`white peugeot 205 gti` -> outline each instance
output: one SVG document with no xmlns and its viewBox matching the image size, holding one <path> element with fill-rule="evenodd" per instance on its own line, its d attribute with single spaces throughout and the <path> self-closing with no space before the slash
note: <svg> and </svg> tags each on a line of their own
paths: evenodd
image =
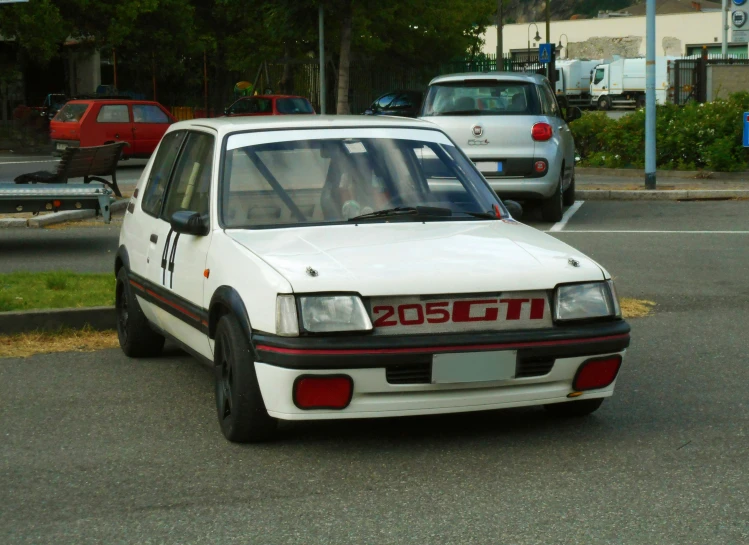
<svg viewBox="0 0 749 545">
<path fill-rule="evenodd" d="M 473 164 L 438 126 L 422 121 L 392 118 L 298 116 L 279 118 L 200 119 L 172 124 L 146 167 L 126 211 L 115 264 L 118 335 L 123 352 L 130 357 L 156 357 L 167 339 L 214 367 L 216 406 L 221 429 L 227 440 L 243 442 L 269 438 L 279 420 L 366 418 L 461 412 L 539 405 L 557 415 L 580 416 L 594 412 L 612 392 L 630 337 L 628 324 L 623 320 L 610 275 L 601 266 L 564 243 L 514 220 Z"/>
</svg>

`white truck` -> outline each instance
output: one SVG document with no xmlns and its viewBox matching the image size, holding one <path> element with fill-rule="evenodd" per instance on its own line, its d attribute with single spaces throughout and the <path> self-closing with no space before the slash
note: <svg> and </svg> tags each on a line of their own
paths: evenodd
<svg viewBox="0 0 749 545">
<path fill-rule="evenodd" d="M 593 60 L 583 59 L 556 60 L 556 80 L 555 89 L 558 101 L 563 108 L 567 105 L 582 106 L 587 107 L 591 105 L 590 87 L 592 79 L 592 74 L 596 67 L 604 62 L 602 58 Z"/>
<path fill-rule="evenodd" d="M 616 58 L 600 64 L 596 66 L 590 86 L 591 104 L 601 110 L 608 110 L 613 107 L 622 108 L 644 107 L 645 100 L 646 58 Z M 664 57 L 656 57 L 656 103 L 663 104 L 667 103 L 670 85 L 669 70 L 669 63 L 678 57 Z"/>
</svg>

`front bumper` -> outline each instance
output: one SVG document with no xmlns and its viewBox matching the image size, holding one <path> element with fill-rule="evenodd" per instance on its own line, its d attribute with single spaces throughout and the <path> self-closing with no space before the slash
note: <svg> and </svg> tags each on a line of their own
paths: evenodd
<svg viewBox="0 0 749 545">
<path fill-rule="evenodd" d="M 576 327 L 554 328 L 550 330 L 438 336 L 382 337 L 283 338 L 256 334 L 253 339 L 258 356 L 255 367 L 265 406 L 271 416 L 285 420 L 302 420 L 366 418 L 463 412 L 574 401 L 566 396 L 573 392 L 572 384 L 579 366 L 593 356 L 624 355 L 630 341 L 629 327 L 624 321 Z M 412 383 L 393 380 L 393 370 L 411 365 L 429 365 L 435 353 L 517 350 L 517 372 L 514 378 L 496 381 L 446 384 Z M 294 382 L 300 375 L 346 374 L 353 379 L 354 389 L 350 405 L 342 410 L 302 410 L 294 404 L 292 396 Z M 606 397 L 613 395 L 615 382 L 604 388 L 587 391 L 573 400 Z M 527 373 L 527 362 L 541 364 L 542 374 Z"/>
</svg>

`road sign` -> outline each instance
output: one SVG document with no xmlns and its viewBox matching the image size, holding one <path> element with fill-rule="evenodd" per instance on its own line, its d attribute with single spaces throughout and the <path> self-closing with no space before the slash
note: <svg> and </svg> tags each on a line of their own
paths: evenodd
<svg viewBox="0 0 749 545">
<path fill-rule="evenodd" d="M 733 4 L 737 5 L 738 6 L 743 6 L 746 2 L 746 0 L 733 0 Z"/>
<path fill-rule="evenodd" d="M 553 49 L 553 44 L 548 43 L 539 44 L 539 63 L 546 64 L 551 62 L 552 55 Z"/>
<path fill-rule="evenodd" d="M 747 15 L 745 11 L 737 10 L 732 12 L 732 21 L 734 28 L 738 28 L 743 27 L 747 20 Z"/>
<path fill-rule="evenodd" d="M 743 115 L 743 147 L 749 147 L 749 112 L 745 112 Z"/>
</svg>

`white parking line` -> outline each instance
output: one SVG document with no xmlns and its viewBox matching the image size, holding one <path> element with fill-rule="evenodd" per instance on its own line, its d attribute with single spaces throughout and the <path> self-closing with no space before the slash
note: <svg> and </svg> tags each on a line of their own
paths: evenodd
<svg viewBox="0 0 749 545">
<path fill-rule="evenodd" d="M 603 234 L 686 234 L 735 234 L 748 235 L 749 231 L 697 231 L 662 230 L 568 230 L 563 233 L 580 233 Z M 553 228 L 546 232 L 552 232 L 554 228 Z"/>
<path fill-rule="evenodd" d="M 580 208 L 584 203 L 584 201 L 575 201 L 573 205 L 564 213 L 562 219 L 551 227 L 548 232 L 555 232 L 562 231 L 567 223 L 570 219 Z"/>
</svg>

